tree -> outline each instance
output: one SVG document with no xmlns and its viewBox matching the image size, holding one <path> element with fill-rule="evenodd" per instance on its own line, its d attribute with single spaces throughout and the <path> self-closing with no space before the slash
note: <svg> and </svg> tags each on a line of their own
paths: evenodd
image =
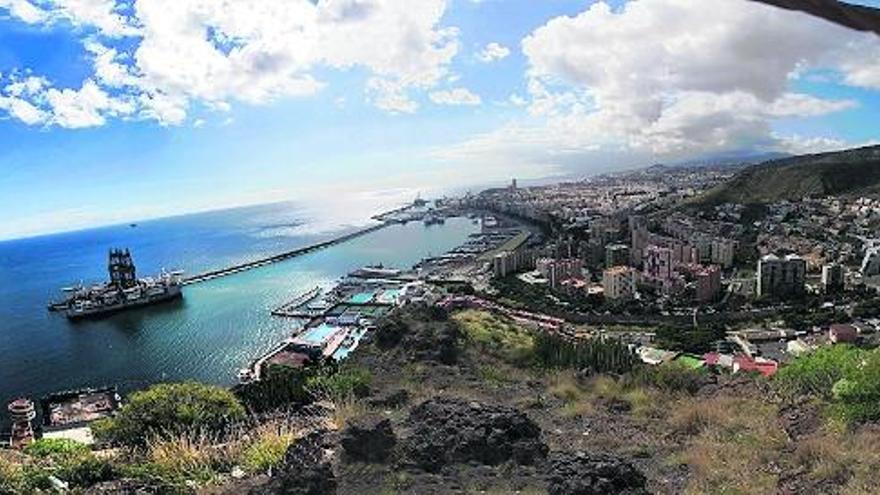
<svg viewBox="0 0 880 495">
<path fill-rule="evenodd" d="M 211 435 L 221 433 L 231 424 L 242 420 L 245 415 L 245 409 L 232 392 L 223 388 L 191 382 L 154 385 L 146 390 L 132 394 L 128 403 L 123 406 L 115 417 L 106 419 L 96 423 L 93 429 L 98 439 L 132 447 L 144 446 L 151 436 L 167 436 L 185 433 L 198 432 Z"/>
<path fill-rule="evenodd" d="M 234 390 L 235 394 L 244 405 L 250 410 L 257 413 L 267 412 L 281 407 L 311 402 L 312 398 L 307 389 L 308 381 L 318 373 L 318 366 L 309 366 L 297 368 L 282 365 L 272 364 L 267 367 L 259 381 L 237 386 Z"/>
</svg>

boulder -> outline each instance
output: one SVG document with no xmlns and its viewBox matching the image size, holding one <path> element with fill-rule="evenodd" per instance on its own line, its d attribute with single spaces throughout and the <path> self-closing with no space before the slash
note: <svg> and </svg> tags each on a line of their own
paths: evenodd
<svg viewBox="0 0 880 495">
<path fill-rule="evenodd" d="M 397 442 L 396 437 L 389 419 L 375 416 L 366 416 L 351 421 L 341 433 L 340 443 L 344 451 L 346 459 L 359 462 L 380 463 L 388 460 Z"/>
<path fill-rule="evenodd" d="M 630 463 L 620 458 L 604 455 L 592 455 L 581 452 L 575 453 L 553 453 L 549 459 L 549 470 L 547 478 L 549 495 L 604 495 L 608 494 L 629 495 L 647 495 L 646 484 L 646 478 Z"/>
<path fill-rule="evenodd" d="M 266 495 L 270 494 L 289 495 L 328 495 L 336 493 L 337 484 L 330 461 L 328 436 L 327 432 L 321 431 L 315 431 L 295 443 L 288 448 L 282 465 L 276 470 L 271 479 L 266 485 L 253 489 L 250 493 L 254 495 Z"/>
<path fill-rule="evenodd" d="M 534 464 L 545 458 L 548 449 L 541 439 L 540 428 L 522 412 L 512 408 L 446 398 L 430 399 L 413 408 L 408 419 L 411 434 L 406 442 L 407 460 L 427 471 L 436 471 L 447 465 L 461 463 L 474 463 L 488 465 L 496 465 L 510 461 L 525 465 Z"/>
</svg>

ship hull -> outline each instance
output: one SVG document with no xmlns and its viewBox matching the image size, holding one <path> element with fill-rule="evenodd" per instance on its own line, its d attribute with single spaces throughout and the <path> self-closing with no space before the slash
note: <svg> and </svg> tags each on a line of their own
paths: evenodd
<svg viewBox="0 0 880 495">
<path fill-rule="evenodd" d="M 98 319 L 104 317 L 120 312 L 132 309 L 155 305 L 181 299 L 183 295 L 180 286 L 173 286 L 159 294 L 146 295 L 138 299 L 100 306 L 80 309 L 70 308 L 65 311 L 66 317 L 71 320 Z"/>
</svg>

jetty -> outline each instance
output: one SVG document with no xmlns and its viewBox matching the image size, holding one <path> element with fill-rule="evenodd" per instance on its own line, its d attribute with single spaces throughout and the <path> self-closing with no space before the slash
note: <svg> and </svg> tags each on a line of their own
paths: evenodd
<svg viewBox="0 0 880 495">
<path fill-rule="evenodd" d="M 306 292 L 299 295 L 292 300 L 271 311 L 272 316 L 303 318 L 311 318 L 319 315 L 324 312 L 309 307 L 309 304 L 321 295 L 324 290 L 320 287 L 316 287 Z"/>
<path fill-rule="evenodd" d="M 221 269 L 210 271 L 188 277 L 182 279 L 182 285 L 190 285 L 223 277 L 250 270 L 307 254 L 336 245 L 340 244 L 386 227 L 390 223 L 381 223 L 328 240 L 256 260 L 242 263 Z"/>
</svg>

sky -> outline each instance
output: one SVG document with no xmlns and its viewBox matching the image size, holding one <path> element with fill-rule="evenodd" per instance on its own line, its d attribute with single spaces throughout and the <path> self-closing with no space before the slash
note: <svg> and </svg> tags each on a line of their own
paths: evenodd
<svg viewBox="0 0 880 495">
<path fill-rule="evenodd" d="M 880 133 L 880 36 L 848 30 L 805 15 L 742 0 L 43 0 L 0 0 L 0 240 L 246 204 L 292 200 L 353 220 L 411 198 L 519 180 L 586 175 L 655 163 L 764 152 L 807 153 L 878 143 Z M 880 0 L 860 2 L 880 8 Z"/>
</svg>

